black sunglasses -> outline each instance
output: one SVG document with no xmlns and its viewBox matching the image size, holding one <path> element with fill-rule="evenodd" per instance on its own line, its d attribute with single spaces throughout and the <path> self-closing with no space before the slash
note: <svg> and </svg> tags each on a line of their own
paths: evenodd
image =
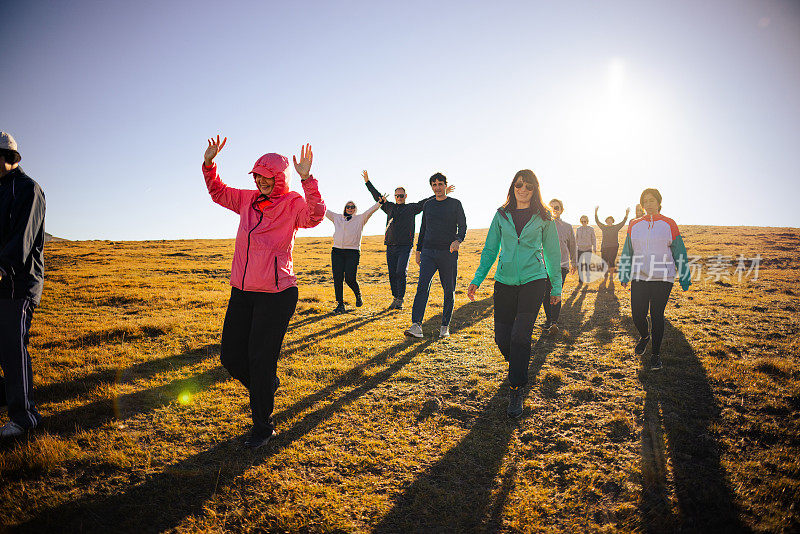
<svg viewBox="0 0 800 534">
<path fill-rule="evenodd" d="M 354 209 L 357 207 L 354 205 L 346 205 L 345 208 L 348 209 Z"/>
<path fill-rule="evenodd" d="M 533 185 L 523 181 L 519 181 L 514 184 L 515 188 L 520 189 L 524 186 L 528 191 L 532 191 L 534 190 L 534 186 Z"/>
</svg>

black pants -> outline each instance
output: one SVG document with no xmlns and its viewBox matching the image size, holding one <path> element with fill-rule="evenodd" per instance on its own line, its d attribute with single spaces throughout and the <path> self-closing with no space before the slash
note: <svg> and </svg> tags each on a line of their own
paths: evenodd
<svg viewBox="0 0 800 534">
<path fill-rule="evenodd" d="M 544 308 L 547 321 L 553 323 L 557 322 L 559 318 L 561 307 L 561 302 L 555 305 L 550 304 L 550 295 L 552 288 L 552 286 L 549 278 L 545 278 L 546 282 L 543 294 L 544 296 Z M 562 288 L 569 270 L 570 269 L 561 267 Z"/>
<path fill-rule="evenodd" d="M 531 339 L 533 327 L 545 294 L 546 279 L 538 279 L 519 286 L 508 285 L 495 281 L 494 290 L 494 321 L 495 341 L 500 351 L 509 363 L 508 379 L 511 386 L 519 386 L 527 384 L 527 373 L 531 352 Z"/>
<path fill-rule="evenodd" d="M 660 348 L 663 337 L 665 324 L 664 312 L 673 286 L 673 282 L 653 281 L 645 281 L 631 280 L 631 308 L 633 321 L 641 337 L 652 335 L 652 354 L 660 354 Z M 648 332 L 648 325 L 647 321 L 648 309 L 650 314 L 651 321 L 651 332 Z"/>
<path fill-rule="evenodd" d="M 30 328 L 35 305 L 29 299 L 0 299 L 0 365 L 4 376 L 0 380 L 0 391 L 5 390 L 4 397 L 8 407 L 9 419 L 26 429 L 35 428 L 42 418 L 35 407 L 33 399 L 33 387 L 31 359 L 27 349 Z"/>
<path fill-rule="evenodd" d="M 404 299 L 406 289 L 407 271 L 411 249 L 411 245 L 387 245 L 386 254 L 391 292 L 393 297 L 399 299 Z"/>
<path fill-rule="evenodd" d="M 262 435 L 271 433 L 274 428 L 272 417 L 274 406 L 274 395 L 273 384 L 277 374 L 277 364 L 283 340 L 298 299 L 298 288 L 292 287 L 278 293 L 243 291 L 233 287 L 223 326 L 221 346 L 221 362 L 231 375 L 242 383 L 249 392 L 254 431 Z"/>
<path fill-rule="evenodd" d="M 357 280 L 357 270 L 360 258 L 360 250 L 348 249 L 332 248 L 331 257 L 336 303 L 343 303 L 343 282 L 346 282 L 348 286 L 352 289 L 356 297 L 360 297 L 360 289 Z"/>
</svg>

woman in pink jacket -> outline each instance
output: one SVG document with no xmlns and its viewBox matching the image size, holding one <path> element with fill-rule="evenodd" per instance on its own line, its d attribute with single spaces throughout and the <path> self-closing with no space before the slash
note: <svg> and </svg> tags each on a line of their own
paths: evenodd
<svg viewBox="0 0 800 534">
<path fill-rule="evenodd" d="M 310 145 L 302 146 L 300 162 L 293 157 L 295 169 L 300 176 L 305 197 L 289 189 L 288 159 L 278 154 L 268 153 L 257 160 L 252 171 L 257 190 L 235 189 L 224 184 L 219 178 L 213 160 L 227 142 L 216 137 L 208 140 L 202 172 L 212 201 L 237 213 L 240 219 L 235 245 L 230 284 L 232 289 L 223 327 L 221 346 L 221 360 L 224 367 L 249 390 L 253 426 L 245 445 L 253 449 L 266 445 L 275 434 L 272 414 L 274 407 L 274 394 L 278 387 L 277 364 L 284 336 L 298 299 L 297 282 L 293 272 L 292 251 L 297 228 L 313 228 L 323 220 L 326 209 L 318 189 L 317 181 L 309 174 L 313 157 Z"/>
</svg>

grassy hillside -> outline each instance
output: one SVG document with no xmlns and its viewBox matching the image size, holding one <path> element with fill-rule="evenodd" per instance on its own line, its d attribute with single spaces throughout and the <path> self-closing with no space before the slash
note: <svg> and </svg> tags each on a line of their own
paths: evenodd
<svg viewBox="0 0 800 534">
<path fill-rule="evenodd" d="M 758 278 L 697 281 L 689 292 L 672 291 L 660 373 L 643 372 L 631 349 L 637 335 L 630 319 L 629 292 L 612 282 L 579 287 L 572 275 L 566 282 L 560 334 L 540 337 L 537 328 L 524 414 L 518 422 L 507 419 L 507 366 L 493 343 L 491 280 L 487 280 L 474 303 L 464 293 L 475 269 L 486 231 L 471 231 L 462 248 L 451 339 L 437 339 L 442 293 L 435 281 L 421 340 L 405 340 L 418 268 L 411 262 L 406 310 L 385 312 L 390 299 L 381 237 L 365 238 L 359 275 L 366 304 L 341 316 L 334 316 L 328 238 L 299 238 L 294 251 L 301 296 L 279 363 L 281 385 L 276 398 L 277 438 L 264 450 L 251 454 L 242 445 L 250 423 L 247 393 L 219 364 L 219 338 L 229 292 L 228 279 L 234 241 L 64 242 L 47 244 L 45 297 L 35 313 L 31 340 L 37 400 L 45 425 L 27 440 L 0 445 L 0 530 L 43 531 L 210 531 L 257 529 L 276 532 L 661 531 L 800 531 L 800 365 L 799 327 L 800 229 L 688 227 L 682 229 L 690 253 L 706 257 L 704 275 L 714 267 L 708 256 L 762 256 Z"/>
</svg>

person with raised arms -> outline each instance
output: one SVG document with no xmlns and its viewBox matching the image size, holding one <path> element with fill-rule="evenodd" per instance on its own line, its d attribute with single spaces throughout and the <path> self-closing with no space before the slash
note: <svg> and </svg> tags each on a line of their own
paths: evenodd
<svg viewBox="0 0 800 534">
<path fill-rule="evenodd" d="M 546 298 L 552 306 L 560 303 L 562 290 L 561 263 L 561 251 L 558 232 L 552 215 L 542 201 L 538 179 L 531 170 L 525 169 L 516 173 L 509 188 L 506 201 L 496 212 L 488 231 L 485 244 L 481 253 L 479 266 L 467 291 L 468 298 L 474 301 L 478 289 L 499 256 L 499 261 L 494 277 L 494 327 L 495 341 L 501 353 L 509 363 L 508 378 L 510 386 L 510 396 L 507 412 L 510 417 L 519 417 L 523 412 L 523 391 L 528 379 L 527 373 L 531 354 L 531 336 L 540 307 Z M 544 294 L 548 277 L 552 282 L 549 296 Z"/>
<path fill-rule="evenodd" d="M 442 317 L 439 338 L 450 337 L 449 326 L 454 306 L 455 288 L 457 277 L 458 250 L 466 235 L 466 217 L 460 201 L 447 195 L 447 178 L 441 173 L 436 172 L 429 180 L 435 198 L 425 203 L 415 256 L 415 261 L 420 267 L 420 271 L 417 289 L 412 309 L 412 325 L 403 333 L 408 337 L 423 338 L 422 322 L 426 308 L 433 276 L 438 271 L 443 290 L 443 304 Z"/>
<path fill-rule="evenodd" d="M 595 207 L 595 217 L 596 223 L 602 232 L 601 249 L 601 257 L 607 264 L 609 273 L 613 273 L 616 269 L 616 265 L 617 255 L 619 251 L 619 231 L 625 224 L 629 215 L 630 209 L 626 208 L 625 216 L 622 222 L 618 224 L 614 224 L 614 218 L 610 216 L 606 218 L 606 224 L 601 223 L 598 216 L 599 205 Z"/>
<path fill-rule="evenodd" d="M 336 213 L 331 210 L 326 210 L 325 216 L 334 223 L 333 246 L 331 252 L 331 261 L 335 294 L 337 305 L 333 313 L 340 314 L 346 312 L 343 295 L 343 285 L 345 281 L 355 295 L 355 306 L 360 307 L 363 303 L 362 296 L 357 279 L 357 271 L 360 259 L 360 248 L 364 226 L 370 218 L 387 199 L 383 196 L 363 214 L 358 214 L 356 204 L 352 201 L 347 201 L 342 214 Z"/>
<path fill-rule="evenodd" d="M 674 220 L 661 215 L 662 196 L 657 189 L 649 188 L 642 192 L 640 202 L 646 212 L 645 216 L 635 219 L 630 223 L 620 259 L 619 279 L 624 288 L 630 283 L 632 319 L 640 337 L 634 348 L 635 355 L 641 356 L 645 354 L 648 342 L 652 341 L 652 351 L 649 366 L 652 371 L 662 369 L 660 353 L 665 325 L 664 313 L 676 276 L 684 292 L 691 286 L 691 275 L 685 243 Z M 647 320 L 649 310 L 650 327 Z"/>
<path fill-rule="evenodd" d="M 386 257 L 391 292 L 393 300 L 387 309 L 394 310 L 402 309 L 406 290 L 407 272 L 410 254 L 414 240 L 416 216 L 422 212 L 425 203 L 435 197 L 432 196 L 415 203 L 407 203 L 407 196 L 405 188 L 397 187 L 394 192 L 394 202 L 386 201 L 386 195 L 382 195 L 372 183 L 366 170 L 361 173 L 366 186 L 376 202 L 383 198 L 381 209 L 387 214 L 387 220 L 385 233 Z M 449 185 L 445 193 L 450 194 L 454 189 L 454 185 Z"/>
<path fill-rule="evenodd" d="M 208 191 L 214 202 L 238 214 L 240 219 L 235 244 L 230 283 L 232 288 L 222 330 L 221 361 L 230 374 L 248 389 L 253 425 L 245 444 L 248 448 L 255 449 L 266 445 L 275 434 L 273 418 L 275 392 L 279 386 L 277 367 L 283 340 L 298 300 L 297 280 L 294 274 L 292 252 L 297 229 L 315 227 L 323 220 L 326 209 L 315 178 L 310 174 L 313 157 L 310 143 L 302 147 L 300 162 L 293 156 L 294 166 L 301 179 L 304 196 L 289 189 L 289 165 L 287 157 L 274 153 L 263 154 L 256 162 L 251 172 L 257 189 L 237 189 L 226 185 L 220 180 L 214 159 L 226 144 L 227 138 L 220 141 L 219 136 L 208 140 L 202 170 Z"/>
</svg>

